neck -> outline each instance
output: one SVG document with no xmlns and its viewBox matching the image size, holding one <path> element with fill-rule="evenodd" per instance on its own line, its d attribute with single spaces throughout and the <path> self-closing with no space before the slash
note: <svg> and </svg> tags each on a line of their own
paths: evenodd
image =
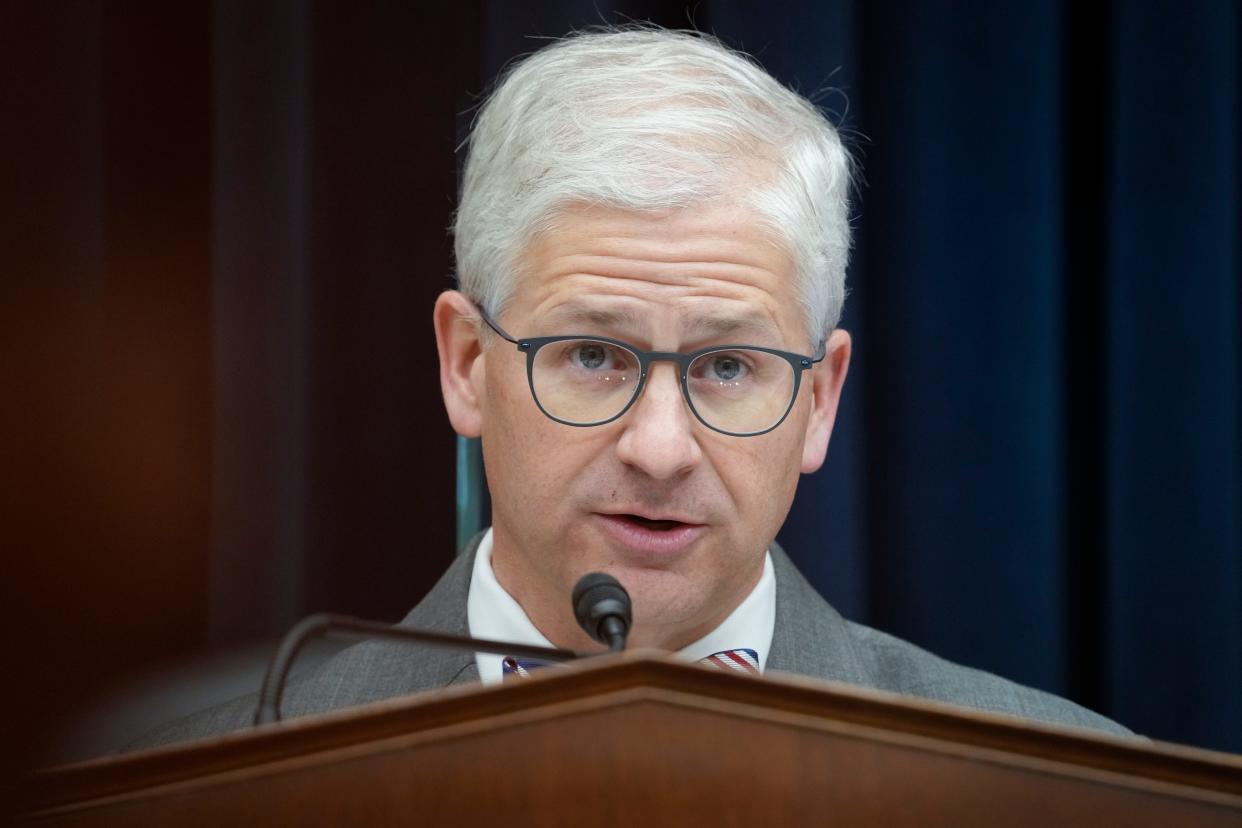
<svg viewBox="0 0 1242 828">
<path fill-rule="evenodd" d="M 493 527 L 491 558 L 492 571 L 499 585 L 517 602 L 536 629 L 556 647 L 591 652 L 606 649 L 592 639 L 578 626 L 571 608 L 572 584 L 566 585 L 562 595 L 554 595 L 542 587 L 536 574 L 513 553 L 511 543 L 500 528 Z M 720 626 L 756 587 L 764 571 L 761 558 L 753 575 L 747 579 L 735 600 L 726 604 L 723 609 L 688 624 L 683 621 L 661 624 L 636 612 L 635 622 L 627 641 L 627 648 L 679 651 L 701 639 Z M 641 596 L 636 596 L 636 603 L 641 603 Z"/>
<path fill-rule="evenodd" d="M 556 647 L 589 652 L 602 651 L 604 647 L 592 639 L 578 626 L 571 610 L 571 588 L 566 590 L 564 596 L 551 596 L 544 590 L 539 590 L 527 570 L 508 553 L 509 546 L 500 531 L 493 526 L 493 542 L 491 556 L 491 567 L 497 582 L 520 606 L 536 629 Z"/>
</svg>

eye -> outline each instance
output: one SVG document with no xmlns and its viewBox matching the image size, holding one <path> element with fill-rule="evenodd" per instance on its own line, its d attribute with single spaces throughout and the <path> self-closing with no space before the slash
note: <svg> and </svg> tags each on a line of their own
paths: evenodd
<svg viewBox="0 0 1242 828">
<path fill-rule="evenodd" d="M 599 369 L 609 362 L 609 349 L 604 344 L 595 342 L 582 342 L 571 348 L 569 355 L 571 360 L 576 366 L 591 370 Z"/>
<path fill-rule="evenodd" d="M 709 378 L 721 381 L 734 381 L 744 372 L 745 368 L 741 361 L 733 355 L 723 354 L 710 359 L 708 368 L 709 372 Z"/>
<path fill-rule="evenodd" d="M 604 342 L 589 340 L 570 340 L 557 350 L 558 357 L 563 368 L 590 373 L 597 373 L 609 371 L 628 370 L 634 366 L 634 358 L 627 351 Z"/>
<path fill-rule="evenodd" d="M 699 359 L 692 367 L 693 376 L 699 380 L 716 384 L 734 384 L 753 379 L 753 365 L 747 355 L 737 351 L 727 351 L 709 354 Z"/>
</svg>

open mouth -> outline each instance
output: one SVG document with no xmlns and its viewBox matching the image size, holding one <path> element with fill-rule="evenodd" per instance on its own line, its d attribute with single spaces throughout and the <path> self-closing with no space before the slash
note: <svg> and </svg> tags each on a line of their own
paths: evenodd
<svg viewBox="0 0 1242 828">
<path fill-rule="evenodd" d="M 708 529 L 706 525 L 668 518 L 658 519 L 636 514 L 634 513 L 600 513 L 600 526 L 622 555 L 638 556 L 638 560 L 649 562 L 653 560 L 669 561 L 670 557 L 687 553 L 704 535 Z"/>
<path fill-rule="evenodd" d="M 670 520 L 655 520 L 632 514 L 620 515 L 623 519 L 649 530 L 658 531 L 669 531 L 687 525 L 678 521 Z"/>
</svg>

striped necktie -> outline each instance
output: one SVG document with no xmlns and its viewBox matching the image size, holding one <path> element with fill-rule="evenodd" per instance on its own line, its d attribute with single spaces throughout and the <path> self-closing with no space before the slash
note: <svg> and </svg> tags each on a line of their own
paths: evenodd
<svg viewBox="0 0 1242 828">
<path fill-rule="evenodd" d="M 758 675 L 760 670 L 756 651 L 751 649 L 734 649 L 719 652 L 702 659 L 698 662 L 724 670 L 731 670 Z"/>
<path fill-rule="evenodd" d="M 730 670 L 758 675 L 760 671 L 756 651 L 751 649 L 733 649 L 719 652 L 698 660 L 698 663 L 723 670 Z M 502 661 L 502 676 L 512 675 L 527 676 L 531 670 L 546 666 L 548 662 L 510 657 L 505 657 Z"/>
</svg>

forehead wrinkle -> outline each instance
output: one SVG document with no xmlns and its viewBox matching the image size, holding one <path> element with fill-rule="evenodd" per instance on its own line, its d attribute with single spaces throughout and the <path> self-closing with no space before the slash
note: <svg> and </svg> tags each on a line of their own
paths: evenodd
<svg viewBox="0 0 1242 828">
<path fill-rule="evenodd" d="M 677 315 L 681 330 L 690 336 L 721 335 L 741 332 L 760 333 L 770 333 L 767 315 L 755 310 L 749 310 L 739 313 L 705 315 L 691 308 L 677 308 Z M 604 308 L 581 304 L 567 304 L 550 311 L 545 321 L 557 325 L 566 326 L 578 324 L 608 328 L 639 329 L 650 317 L 623 306 Z"/>
<path fill-rule="evenodd" d="M 574 232 L 544 234 L 534 240 L 524 257 L 528 265 L 565 274 L 575 271 L 606 274 L 660 281 L 666 279 L 675 280 L 679 274 L 696 272 L 730 274 L 728 278 L 744 282 L 768 278 L 793 278 L 793 262 L 783 245 L 769 238 L 767 231 L 759 234 L 765 243 L 755 246 L 756 224 L 753 219 L 716 222 L 707 227 L 684 216 L 681 221 L 667 223 L 630 215 L 622 224 L 576 215 Z"/>
<path fill-rule="evenodd" d="M 670 264 L 698 264 L 710 266 L 742 264 L 762 268 L 784 253 L 782 247 L 769 245 L 756 249 L 745 241 L 730 235 L 713 237 L 659 238 L 649 236 L 598 236 L 593 239 L 591 254 L 606 257 L 632 258 Z"/>
<path fill-rule="evenodd" d="M 523 254 L 513 297 L 540 335 L 587 333 L 569 329 L 580 325 L 618 336 L 654 337 L 669 344 L 726 337 L 782 348 L 786 334 L 802 327 L 793 292 L 793 265 L 789 255 L 757 228 L 752 216 L 744 212 L 712 210 L 702 214 L 679 211 L 660 216 L 594 208 L 563 215 L 553 231 L 535 237 Z M 607 313 L 585 315 L 574 310 L 575 306 Z"/>
<path fill-rule="evenodd" d="M 534 315 L 555 314 L 563 306 L 570 315 L 577 308 L 629 314 L 625 321 L 641 324 L 650 322 L 649 312 L 632 307 L 633 303 L 656 303 L 671 309 L 680 303 L 739 303 L 768 311 L 774 297 L 761 285 L 745 279 L 723 279 L 713 275 L 701 274 L 672 281 L 657 281 L 634 274 L 587 272 L 571 268 L 563 272 L 556 272 L 541 280 L 533 277 L 527 282 L 528 290 L 524 291 Z M 721 315 L 748 316 L 749 312 L 725 311 Z M 709 307 L 702 315 L 709 316 L 720 312 Z"/>
<path fill-rule="evenodd" d="M 747 263 L 734 260 L 711 260 L 699 258 L 676 260 L 575 253 L 553 259 L 545 273 L 551 278 L 597 278 L 644 282 L 659 286 L 690 287 L 725 283 L 745 287 L 757 287 L 774 278 L 774 274 L 761 263 Z"/>
<path fill-rule="evenodd" d="M 667 321 L 676 327 L 663 329 L 667 333 L 679 332 L 676 340 L 685 343 L 729 336 L 772 347 L 791 347 L 794 343 L 785 341 L 781 310 L 770 293 L 749 281 L 723 280 L 704 275 L 673 284 L 651 281 L 634 277 L 623 278 L 576 271 L 536 285 L 529 312 L 540 334 L 602 333 L 608 331 L 621 338 L 636 335 L 644 338 L 659 329 L 657 317 L 667 313 Z M 630 287 L 640 283 L 644 288 L 637 293 Z"/>
</svg>

